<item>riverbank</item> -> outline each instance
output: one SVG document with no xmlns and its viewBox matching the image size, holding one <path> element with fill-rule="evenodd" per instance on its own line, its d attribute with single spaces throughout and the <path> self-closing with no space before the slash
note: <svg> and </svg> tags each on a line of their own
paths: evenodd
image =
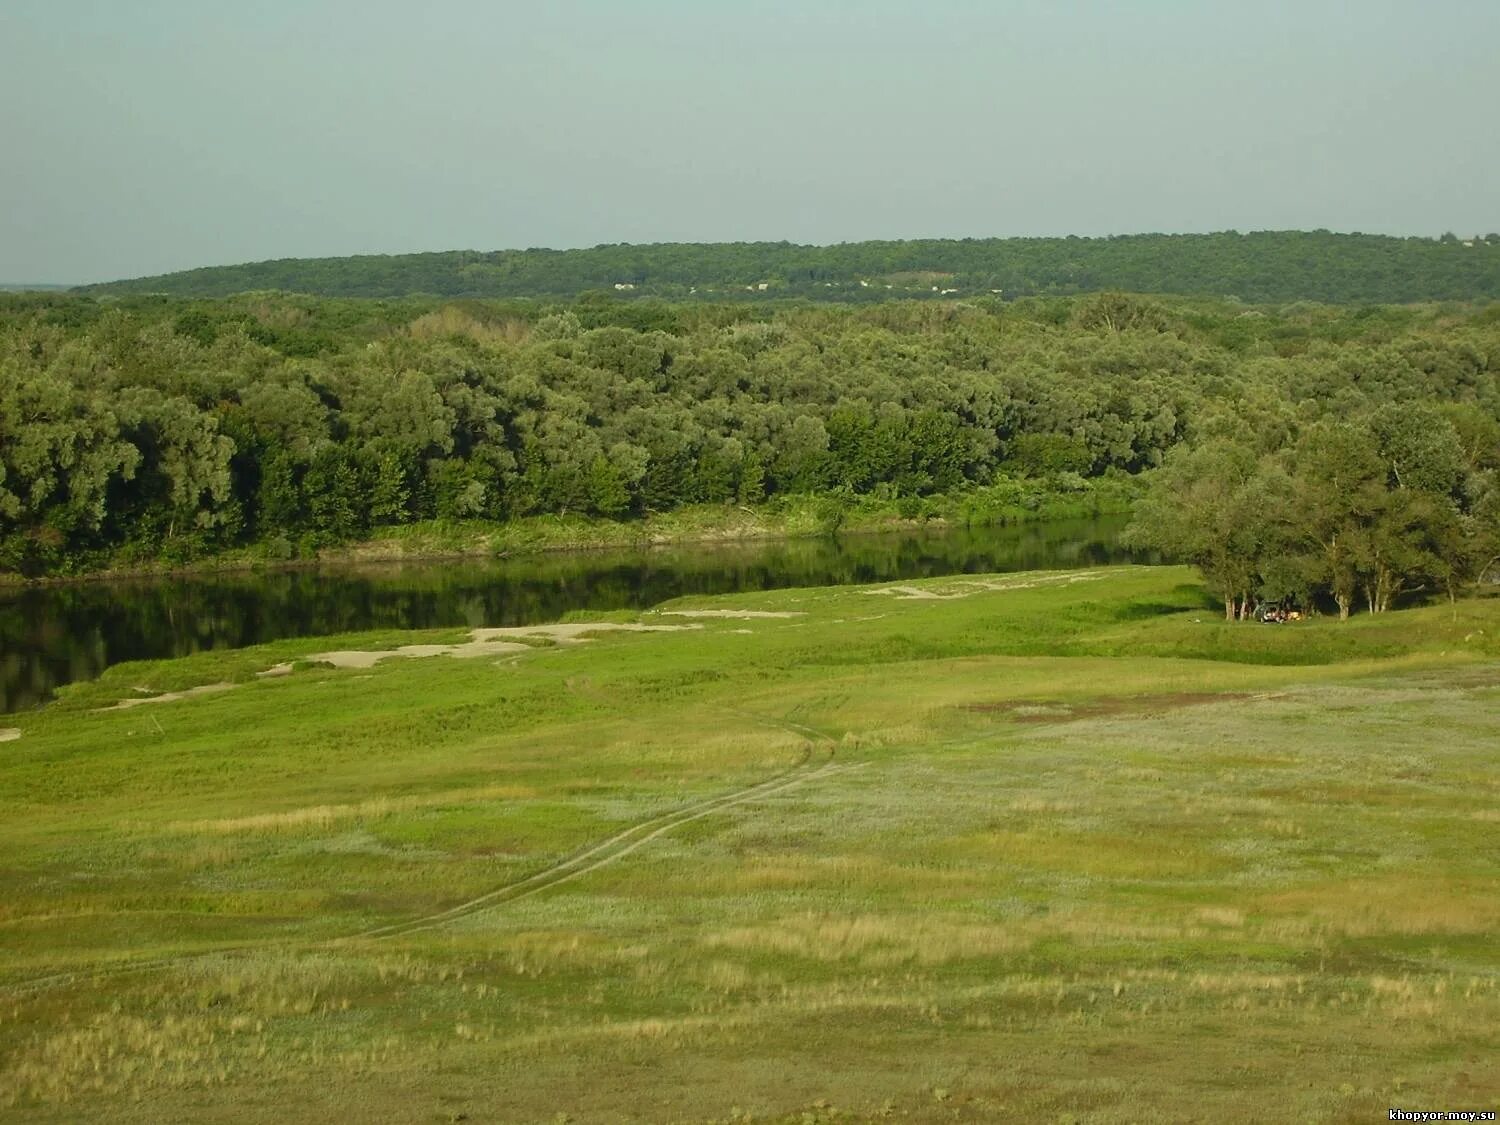
<svg viewBox="0 0 1500 1125">
<path fill-rule="evenodd" d="M 1141 490 L 1140 478 L 1118 477 L 1092 480 L 1076 478 L 1064 484 L 1052 481 L 1007 480 L 957 493 L 918 498 L 889 498 L 835 494 L 778 496 L 759 506 L 699 504 L 634 519 L 617 520 L 572 514 L 534 516 L 508 522 L 432 520 L 378 529 L 368 538 L 348 543 L 274 541 L 256 543 L 185 562 L 165 562 L 118 552 L 97 565 L 69 573 L 29 576 L 0 571 L 0 586 L 68 584 L 144 577 L 209 575 L 311 567 L 329 564 L 509 557 L 546 553 L 809 538 L 828 535 L 862 535 L 983 526 L 1002 526 L 1128 513 Z"/>
<path fill-rule="evenodd" d="M 673 597 L 924 578 L 953 574 L 1084 567 L 1156 560 L 1117 543 L 1128 514 L 966 527 L 924 525 L 905 532 L 727 540 L 717 542 L 449 557 L 376 558 L 15 586 L 0 591 L 0 712 L 29 709 L 48 700 L 56 687 L 93 676 L 121 661 L 169 658 L 208 649 L 238 648 L 274 640 L 385 628 L 414 629 L 527 625 L 554 621 L 576 611 L 642 609 Z"/>
<path fill-rule="evenodd" d="M 1274 1103 L 1298 1120 L 1370 1120 L 1386 1105 L 1492 1105 L 1500 1089 L 1473 1062 L 1500 1052 L 1493 850 L 1475 845 L 1500 818 L 1492 777 L 1500 602 L 1486 599 L 1280 628 L 1223 623 L 1188 568 L 1116 566 L 697 596 L 630 613 L 577 615 L 563 629 L 384 631 L 307 638 L 121 666 L 15 723 L 0 759 L 0 999 L 0 1115 L 38 1121 L 202 1121 L 204 1106 L 274 1106 L 277 1121 L 446 1119 L 719 1121 L 990 1120 L 1086 1107 L 1085 1120 L 1173 1120 L 1188 1103 L 1204 1116 L 1237 1122 Z"/>
</svg>

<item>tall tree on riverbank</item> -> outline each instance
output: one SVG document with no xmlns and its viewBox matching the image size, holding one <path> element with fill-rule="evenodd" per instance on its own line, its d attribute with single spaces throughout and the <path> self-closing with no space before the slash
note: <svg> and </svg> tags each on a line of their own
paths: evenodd
<svg viewBox="0 0 1500 1125">
<path fill-rule="evenodd" d="M 1128 539 L 1136 545 L 1157 548 L 1169 556 L 1196 565 L 1213 593 L 1222 599 L 1226 620 L 1248 617 L 1271 536 L 1265 478 L 1253 449 L 1219 438 L 1196 448 L 1175 450 L 1153 479 L 1153 486 L 1138 505 Z"/>
</svg>

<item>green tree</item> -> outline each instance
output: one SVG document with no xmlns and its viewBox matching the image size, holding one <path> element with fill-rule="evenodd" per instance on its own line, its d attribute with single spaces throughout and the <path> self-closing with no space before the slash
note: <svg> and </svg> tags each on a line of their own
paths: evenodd
<svg viewBox="0 0 1500 1125">
<path fill-rule="evenodd" d="M 1169 556 L 1196 565 L 1212 591 L 1222 600 L 1227 621 L 1248 617 L 1269 533 L 1266 517 L 1267 501 L 1263 475 L 1253 450 L 1221 439 L 1196 448 L 1178 451 L 1169 457 L 1137 509 L 1127 537 L 1134 544 L 1157 548 Z"/>
<path fill-rule="evenodd" d="M 274 449 L 268 453 L 262 462 L 257 501 L 256 523 L 262 537 L 282 536 L 289 537 L 298 532 L 303 525 L 304 511 L 298 465 L 291 453 L 283 449 Z"/>
<path fill-rule="evenodd" d="M 412 493 L 413 458 L 409 451 L 404 451 L 393 445 L 373 451 L 373 458 L 369 463 L 367 472 L 370 522 L 374 525 L 399 525 L 407 520 Z"/>
<path fill-rule="evenodd" d="M 346 449 L 330 445 L 319 452 L 308 467 L 303 480 L 303 492 L 307 507 L 310 528 L 320 539 L 338 541 L 351 539 L 368 528 L 368 506 L 357 466 Z"/>
<path fill-rule="evenodd" d="M 1371 557 L 1373 530 L 1386 502 L 1386 469 L 1369 429 L 1349 423 L 1323 423 L 1308 430 L 1292 456 L 1291 540 L 1307 555 L 1321 584 L 1328 589 L 1338 608 L 1340 619 L 1347 619 L 1361 584 L 1361 568 Z"/>
<path fill-rule="evenodd" d="M 1444 411 L 1436 403 L 1391 403 L 1378 408 L 1370 416 L 1369 425 L 1381 457 L 1388 467 L 1393 487 L 1449 496 L 1457 490 L 1465 468 L 1465 454 L 1457 433 Z"/>
<path fill-rule="evenodd" d="M 620 471 L 608 458 L 601 454 L 595 457 L 589 467 L 587 482 L 588 506 L 596 514 L 608 517 L 618 516 L 630 507 L 632 498 L 630 490 Z"/>
<path fill-rule="evenodd" d="M 139 450 L 124 438 L 114 411 L 57 376 L 32 374 L 12 365 L 0 365 L 0 542 L 9 544 L 5 552 L 18 568 L 26 560 L 47 556 L 46 562 L 53 562 L 70 541 L 76 543 L 99 532 L 108 517 L 107 502 L 112 490 L 130 483 L 141 461 Z"/>
<path fill-rule="evenodd" d="M 760 456 L 755 450 L 746 454 L 740 465 L 736 487 L 736 500 L 744 506 L 760 502 L 765 496 L 765 470 Z"/>
</svg>

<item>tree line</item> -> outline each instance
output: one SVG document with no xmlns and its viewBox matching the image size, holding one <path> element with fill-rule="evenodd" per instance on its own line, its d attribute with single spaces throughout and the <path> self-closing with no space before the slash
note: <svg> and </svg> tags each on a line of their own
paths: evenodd
<svg viewBox="0 0 1500 1125">
<path fill-rule="evenodd" d="M 1009 297 L 1113 291 L 1234 297 L 1251 302 L 1293 301 L 1402 303 L 1431 300 L 1500 298 L 1500 234 L 1432 239 L 1296 231 L 1239 233 L 1231 232 L 1197 235 L 877 241 L 811 246 L 786 243 L 622 244 L 572 250 L 469 251 L 283 260 L 214 267 L 84 287 L 82 291 L 205 297 L 269 290 L 352 297 L 394 297 L 423 294 L 451 297 L 569 297 L 600 290 L 631 297 L 759 300 L 771 295 L 854 303 L 900 297 L 967 298 L 996 293 Z"/>
<path fill-rule="evenodd" d="M 550 512 L 626 519 L 689 504 L 753 505 L 786 494 L 886 498 L 896 505 L 1017 479 L 1060 490 L 1155 469 L 1159 483 L 1143 510 L 1142 535 L 1199 564 L 1237 605 L 1259 593 L 1349 599 L 1369 585 L 1377 609 L 1408 588 L 1471 578 L 1493 525 L 1500 387 L 1500 306 L 1266 307 L 1107 293 L 1088 297 L 953 303 L 889 302 L 868 306 L 580 301 L 546 305 L 533 302 L 359 301 L 263 294 L 218 300 L 0 295 L 0 568 L 40 575 L 142 560 L 177 562 L 249 544 L 275 559 L 421 520 L 507 520 Z M 1191 526 L 1167 517 L 1199 512 Z"/>
</svg>

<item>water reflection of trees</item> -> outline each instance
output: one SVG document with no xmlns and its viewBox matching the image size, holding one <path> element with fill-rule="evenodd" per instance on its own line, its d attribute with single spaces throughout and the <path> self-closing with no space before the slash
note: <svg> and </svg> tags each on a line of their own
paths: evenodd
<svg viewBox="0 0 1500 1125">
<path fill-rule="evenodd" d="M 862 536 L 716 547 L 676 547 L 627 552 L 568 553 L 509 560 L 451 562 L 87 584 L 17 590 L 0 595 L 0 708 L 10 711 L 38 705 L 62 684 L 95 677 L 107 666 L 126 660 L 170 657 L 291 637 L 369 630 L 517 625 L 555 620 L 573 609 L 641 609 L 679 595 L 887 581 L 947 575 L 1108 564 L 1133 558 L 1115 542 L 1123 520 L 1108 518 L 995 528 L 961 529 L 938 535 Z"/>
</svg>

